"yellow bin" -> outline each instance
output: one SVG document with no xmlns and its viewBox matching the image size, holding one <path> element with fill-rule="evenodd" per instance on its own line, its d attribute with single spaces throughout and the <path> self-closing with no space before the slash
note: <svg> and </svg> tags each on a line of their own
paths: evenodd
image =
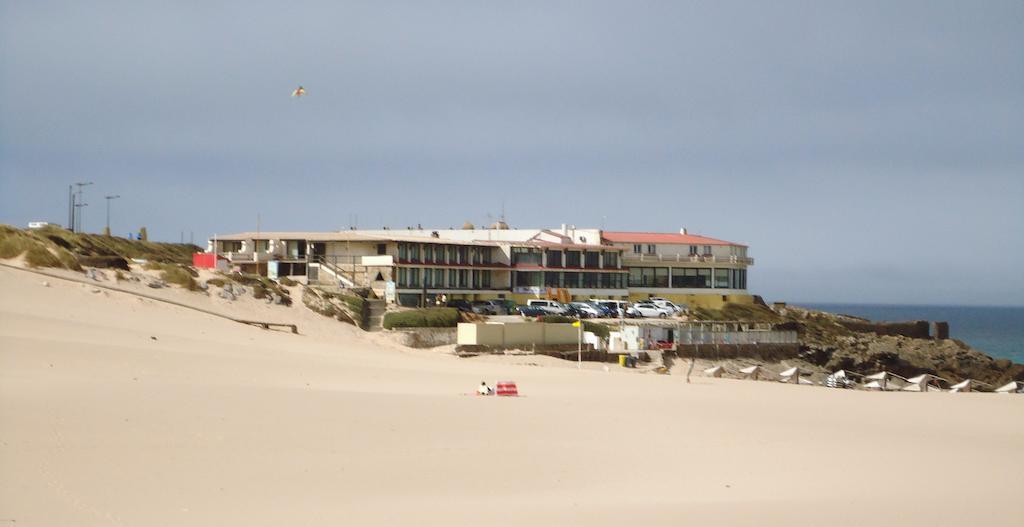
<svg viewBox="0 0 1024 527">
<path fill-rule="evenodd" d="M 627 355 L 625 354 L 620 354 L 618 358 L 618 362 L 620 366 L 625 367 L 626 365 Z"/>
</svg>

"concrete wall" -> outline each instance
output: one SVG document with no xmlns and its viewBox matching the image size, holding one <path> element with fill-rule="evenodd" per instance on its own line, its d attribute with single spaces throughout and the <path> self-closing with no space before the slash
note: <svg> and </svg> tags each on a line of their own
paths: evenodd
<svg viewBox="0 0 1024 527">
<path fill-rule="evenodd" d="M 722 359 L 748 358 L 773 362 L 781 360 L 796 358 L 801 350 L 799 344 L 722 344 L 720 345 L 678 345 L 677 350 L 678 357 L 687 358 L 694 356 L 698 358 L 717 360 Z"/>
<path fill-rule="evenodd" d="M 862 332 L 872 332 L 879 335 L 900 336 L 925 339 L 930 338 L 930 323 L 925 321 L 892 322 L 844 321 L 839 321 L 840 324 L 853 331 Z"/>
<path fill-rule="evenodd" d="M 457 330 L 457 344 L 461 346 L 484 346 L 509 348 L 513 347 L 567 345 L 576 345 L 578 341 L 578 329 L 569 324 L 557 324 L 525 322 L 521 323 L 459 323 Z"/>
<path fill-rule="evenodd" d="M 400 344 L 408 347 L 417 348 L 429 348 L 448 345 L 455 344 L 457 339 L 456 335 L 457 333 L 455 328 L 397 328 L 387 333 L 387 335 Z"/>
</svg>

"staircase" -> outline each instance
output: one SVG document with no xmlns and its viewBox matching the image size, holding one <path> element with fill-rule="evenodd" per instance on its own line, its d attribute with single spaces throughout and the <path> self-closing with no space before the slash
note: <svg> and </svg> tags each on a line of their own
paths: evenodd
<svg viewBox="0 0 1024 527">
<path fill-rule="evenodd" d="M 385 300 L 379 299 L 367 299 L 367 303 L 366 306 L 368 310 L 367 331 L 378 331 L 382 330 L 382 323 L 383 317 L 386 311 L 386 304 Z"/>
</svg>

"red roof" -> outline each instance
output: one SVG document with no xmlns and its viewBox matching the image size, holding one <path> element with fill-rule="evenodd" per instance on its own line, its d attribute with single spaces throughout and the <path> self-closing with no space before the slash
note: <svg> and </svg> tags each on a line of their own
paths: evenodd
<svg viewBox="0 0 1024 527">
<path fill-rule="evenodd" d="M 745 245 L 698 235 L 689 234 L 673 233 L 635 232 L 612 231 L 602 231 L 602 236 L 603 240 L 613 243 L 639 243 L 662 244 L 697 245 L 728 245 L 745 246 Z"/>
</svg>

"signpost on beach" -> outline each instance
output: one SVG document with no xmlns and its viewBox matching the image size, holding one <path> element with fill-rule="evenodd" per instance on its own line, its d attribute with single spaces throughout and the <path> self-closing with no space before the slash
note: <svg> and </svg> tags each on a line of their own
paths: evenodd
<svg viewBox="0 0 1024 527">
<path fill-rule="evenodd" d="M 582 323 L 580 318 L 576 318 L 578 319 L 572 325 L 578 329 L 578 369 L 581 369 L 582 365 Z"/>
</svg>

